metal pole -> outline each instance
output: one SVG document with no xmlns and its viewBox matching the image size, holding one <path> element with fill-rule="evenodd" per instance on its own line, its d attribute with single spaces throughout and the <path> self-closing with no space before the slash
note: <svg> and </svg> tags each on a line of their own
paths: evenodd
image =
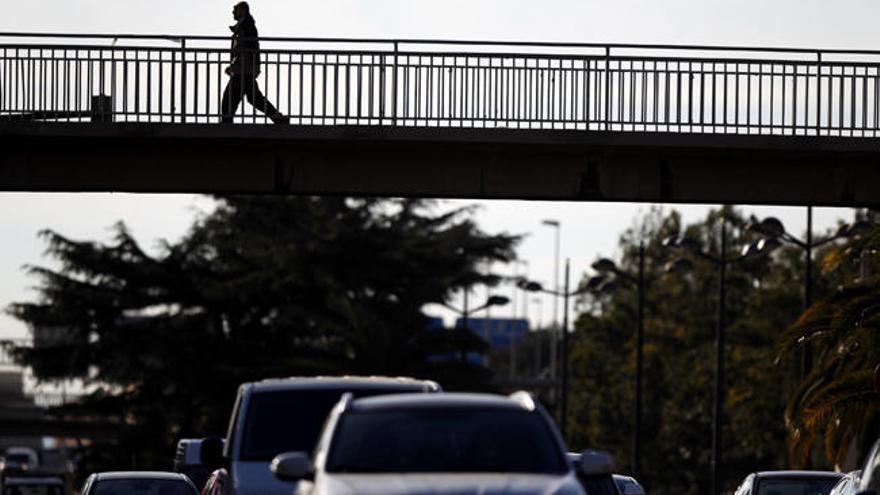
<svg viewBox="0 0 880 495">
<path fill-rule="evenodd" d="M 641 462 L 641 434 L 642 412 L 642 392 L 644 329 L 644 242 L 640 240 L 639 249 L 637 289 L 638 293 L 638 307 L 637 320 L 638 318 L 636 349 L 636 382 L 634 416 L 634 426 L 632 452 L 633 457 L 632 470 L 633 476 L 638 478 L 640 474 Z"/>
<path fill-rule="evenodd" d="M 812 305 L 812 253 L 813 246 L 812 227 L 812 206 L 807 206 L 807 213 L 806 252 L 804 280 L 804 312 Z M 810 343 L 806 342 L 803 349 L 802 368 L 802 378 L 804 378 L 810 373 L 812 366 L 812 352 Z"/>
<path fill-rule="evenodd" d="M 557 357 L 558 343 L 558 337 L 557 332 L 559 323 L 558 312 L 560 288 L 559 277 L 560 227 L 557 223 L 555 227 L 556 231 L 555 242 L 554 271 L 554 287 L 555 295 L 553 295 L 553 316 L 552 325 L 550 331 L 550 340 L 551 344 L 550 349 L 550 370 L 551 378 L 556 378 L 558 365 Z"/>
<path fill-rule="evenodd" d="M 563 300 L 562 348 L 562 354 L 561 359 L 562 363 L 561 402 L 560 422 L 563 439 L 566 439 L 567 423 L 568 385 L 569 372 L 568 359 L 568 315 L 569 287 L 569 260 L 566 258 Z"/>
<path fill-rule="evenodd" d="M 724 327 L 725 299 L 726 245 L 726 227 L 725 220 L 722 216 L 721 225 L 721 232 L 720 257 L 718 261 L 719 273 L 718 300 L 717 304 L 718 310 L 716 332 L 716 374 L 714 400 L 712 436 L 712 494 L 717 495 L 721 494 L 722 468 L 722 426 L 724 387 Z"/>
<path fill-rule="evenodd" d="M 181 113 L 180 117 L 182 123 L 186 123 L 187 93 L 187 82 L 186 43 L 186 38 L 181 39 Z"/>
<path fill-rule="evenodd" d="M 469 331 L 468 317 L 469 313 L 468 302 L 468 297 L 469 287 L 465 287 L 464 292 L 463 299 L 463 303 L 462 322 L 463 330 Z M 462 349 L 461 352 L 461 362 L 467 362 L 466 354 L 466 350 Z"/>
<path fill-rule="evenodd" d="M 812 305 L 812 251 L 813 247 L 812 228 L 812 206 L 807 206 L 807 230 L 806 234 L 804 286 L 804 298 L 803 305 L 805 311 Z M 802 351 L 801 372 L 801 381 L 805 380 L 812 367 L 812 347 L 809 341 L 805 341 Z M 808 455 L 804 466 L 807 470 L 812 468 L 811 456 Z"/>
</svg>

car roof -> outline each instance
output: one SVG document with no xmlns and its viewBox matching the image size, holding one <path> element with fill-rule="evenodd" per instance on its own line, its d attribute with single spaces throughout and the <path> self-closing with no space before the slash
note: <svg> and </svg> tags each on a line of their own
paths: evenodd
<svg viewBox="0 0 880 495">
<path fill-rule="evenodd" d="M 439 391 L 440 387 L 436 382 L 428 380 L 419 380 L 407 377 L 363 376 L 313 376 L 311 377 L 295 377 L 267 379 L 257 382 L 253 382 L 244 385 L 252 387 L 254 392 L 275 391 L 298 389 L 356 389 L 378 387 L 398 388 L 411 391 Z"/>
<path fill-rule="evenodd" d="M 829 479 L 838 479 L 843 477 L 843 473 L 831 471 L 818 471 L 796 470 L 784 470 L 780 471 L 765 471 L 755 473 L 756 477 L 764 479 L 802 479 L 806 478 Z"/>
<path fill-rule="evenodd" d="M 464 408 L 487 409 L 518 410 L 529 412 L 534 409 L 534 403 L 524 399 L 524 396 L 514 397 L 474 393 L 445 393 L 441 394 L 393 394 L 363 398 L 353 400 L 347 407 L 348 410 L 360 411 L 405 410 L 413 409 L 450 408 Z"/>
<path fill-rule="evenodd" d="M 57 477 L 45 476 L 41 476 L 39 477 L 36 476 L 32 477 L 8 477 L 4 478 L 4 485 L 63 485 L 63 480 Z"/>
<path fill-rule="evenodd" d="M 187 481 L 187 479 L 183 474 L 171 472 L 153 471 L 118 471 L 114 472 L 104 472 L 96 474 L 96 481 L 111 480 L 136 479 L 176 480 Z"/>
</svg>

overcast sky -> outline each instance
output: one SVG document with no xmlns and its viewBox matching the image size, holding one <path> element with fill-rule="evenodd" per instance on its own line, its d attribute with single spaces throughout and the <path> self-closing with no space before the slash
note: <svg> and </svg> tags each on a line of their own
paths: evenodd
<svg viewBox="0 0 880 495">
<path fill-rule="evenodd" d="M 768 46 L 822 48 L 880 48 L 877 20 L 880 16 L 880 3 L 873 0 L 696 0 L 572 0 L 568 1 L 472 0 L 251 0 L 252 9 L 262 36 L 401 38 Z M 25 276 L 21 265 L 46 262 L 40 257 L 45 247 L 35 234 L 47 227 L 73 238 L 107 240 L 110 225 L 123 219 L 145 246 L 154 246 L 159 238 L 174 240 L 182 235 L 196 214 L 210 210 L 210 200 L 188 195 L 68 194 L 0 194 L 0 306 L 34 297 L 26 288 L 35 282 Z M 212 0 L 3 0 L 8 8 L 0 23 L 0 32 L 138 33 L 227 35 L 232 2 Z M 562 258 L 571 257 L 575 274 L 582 273 L 596 256 L 616 256 L 617 237 L 649 205 L 587 203 L 485 202 L 477 217 L 485 231 L 529 234 L 518 252 L 530 265 L 530 276 L 552 286 L 553 270 L 553 233 L 539 222 L 547 217 L 562 223 Z M 746 212 L 780 216 L 792 232 L 804 231 L 804 209 L 745 207 Z M 828 228 L 840 218 L 850 220 L 851 210 L 817 209 L 816 229 Z M 24 335 L 23 325 L 6 316 L 0 316 L 0 337 Z M 704 216 L 708 206 L 670 206 L 682 210 L 690 222 Z M 545 319 L 551 314 L 549 302 L 542 305 Z M 510 314 L 511 307 L 494 311 L 497 316 Z"/>
</svg>

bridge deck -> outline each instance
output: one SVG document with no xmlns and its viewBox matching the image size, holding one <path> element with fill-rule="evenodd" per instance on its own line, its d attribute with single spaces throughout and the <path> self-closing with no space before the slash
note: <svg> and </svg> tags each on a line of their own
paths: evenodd
<svg viewBox="0 0 880 495">
<path fill-rule="evenodd" d="M 595 132 L 400 128 L 367 126 L 284 126 L 192 124 L 116 124 L 0 123 L 0 189 L 10 191 L 89 191 L 347 194 L 521 199 L 846 205 L 876 204 L 880 194 L 880 140 L 841 138 Z"/>
<path fill-rule="evenodd" d="M 220 107 L 229 60 L 228 39 L 202 36 L 64 35 L 0 33 L 0 190 L 300 193 L 624 201 L 719 202 L 848 205 L 878 204 L 880 157 L 874 140 L 880 131 L 880 52 L 864 51 L 530 43 L 481 43 L 408 40 L 331 40 L 264 38 L 258 61 L 260 88 L 291 121 L 290 127 L 267 126 L 267 116 L 244 104 L 234 116 Z M 239 125 L 218 125 L 225 114 Z"/>
</svg>

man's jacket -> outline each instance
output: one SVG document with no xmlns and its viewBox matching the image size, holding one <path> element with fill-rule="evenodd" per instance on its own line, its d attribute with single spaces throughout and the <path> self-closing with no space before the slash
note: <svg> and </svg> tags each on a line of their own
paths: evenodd
<svg viewBox="0 0 880 495">
<path fill-rule="evenodd" d="M 237 23 L 229 28 L 233 31 L 231 51 L 232 59 L 230 66 L 231 70 L 234 74 L 251 74 L 256 75 L 260 73 L 260 63 L 258 33 L 253 17 L 249 14 L 247 14 Z"/>
</svg>

